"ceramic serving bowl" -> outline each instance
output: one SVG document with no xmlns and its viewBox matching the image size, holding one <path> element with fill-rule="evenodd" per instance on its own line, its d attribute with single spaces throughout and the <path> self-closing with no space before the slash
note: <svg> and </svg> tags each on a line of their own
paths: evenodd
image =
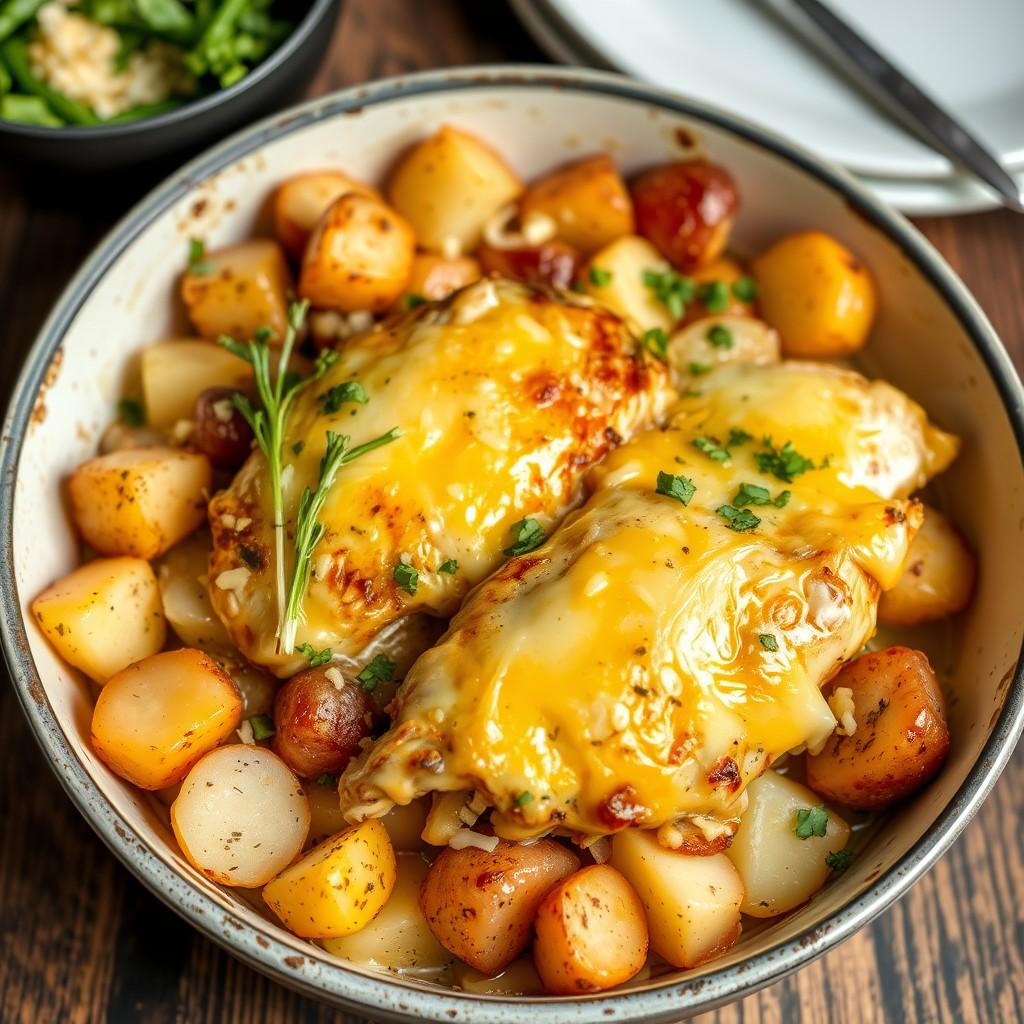
<svg viewBox="0 0 1024 1024">
<path fill-rule="evenodd" d="M 235 955 L 286 984 L 378 1020 L 448 1020 L 487 1024 L 674 1020 L 743 995 L 797 968 L 849 936 L 906 891 L 941 855 L 975 812 L 1003 767 L 1024 724 L 1020 568 L 1024 563 L 1024 392 L 997 337 L 962 284 L 922 237 L 846 175 L 751 125 L 684 99 L 608 74 L 516 67 L 429 73 L 338 93 L 252 127 L 188 165 L 135 208 L 102 243 L 61 298 L 29 355 L 5 425 L 0 513 L 4 548 L 0 577 L 5 652 L 25 713 L 46 756 L 76 805 L 122 861 L 164 901 Z M 972 608 L 945 635 L 925 639 L 930 657 L 949 682 L 953 751 L 941 775 L 874 833 L 851 867 L 802 908 L 747 933 L 728 955 L 696 971 L 672 973 L 589 998 L 478 997 L 348 966 L 291 935 L 235 895 L 200 876 L 180 856 L 158 807 L 106 769 L 89 748 L 90 690 L 49 648 L 26 613 L 30 598 L 76 563 L 77 545 L 62 506 L 62 482 L 75 465 L 92 454 L 140 348 L 184 329 L 174 290 L 192 235 L 218 246 L 248 237 L 264 223 L 266 198 L 276 183 L 299 170 L 337 166 L 365 180 L 379 180 L 397 152 L 446 121 L 488 138 L 527 178 L 590 150 L 609 149 L 628 172 L 698 147 L 731 170 L 744 202 L 734 235 L 738 251 L 757 251 L 784 233 L 815 227 L 830 232 L 862 257 L 879 283 L 881 312 L 862 366 L 911 393 L 940 425 L 962 436 L 965 449 L 938 494 L 980 554 L 979 587 Z"/>
</svg>

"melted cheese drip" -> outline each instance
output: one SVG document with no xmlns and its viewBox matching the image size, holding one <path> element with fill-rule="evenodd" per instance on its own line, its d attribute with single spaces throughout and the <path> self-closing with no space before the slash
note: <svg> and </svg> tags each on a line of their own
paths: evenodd
<svg viewBox="0 0 1024 1024">
<path fill-rule="evenodd" d="M 592 497 L 541 550 L 510 562 L 472 594 L 439 645 L 421 657 L 399 691 L 394 726 L 341 780 L 342 805 L 354 820 L 430 791 L 475 788 L 498 810 L 492 819 L 499 834 L 518 839 L 559 826 L 594 835 L 628 822 L 655 827 L 682 814 L 735 815 L 744 785 L 788 749 L 821 743 L 836 723 L 819 689 L 873 634 L 878 592 L 894 584 L 921 516 L 919 505 L 886 494 L 905 491 L 955 451 L 954 440 L 931 427 L 904 396 L 848 372 L 803 363 L 766 368 L 723 368 L 707 379 L 707 393 L 681 399 L 666 430 L 647 432 L 611 454 L 589 474 Z M 800 452 L 828 465 L 783 482 L 757 471 L 758 439 L 735 447 L 729 460 L 715 461 L 692 446 L 695 436 L 728 437 L 731 426 L 793 444 Z M 735 532 L 715 509 L 733 501 L 743 482 L 792 493 L 788 504 L 751 506 L 762 522 L 753 531 Z M 697 487 L 689 506 L 654 492 L 659 471 L 687 476 Z"/>
<path fill-rule="evenodd" d="M 506 282 L 485 281 L 462 291 L 447 305 L 426 307 L 390 329 L 379 329 L 349 341 L 325 377 L 296 400 L 286 436 L 285 509 L 290 530 L 303 488 L 315 486 L 328 430 L 350 435 L 354 446 L 398 426 L 401 438 L 342 469 L 319 517 L 327 529 L 311 560 L 312 570 L 298 642 L 353 656 L 388 622 L 417 609 L 444 616 L 454 614 L 468 589 L 494 569 L 513 540 L 510 526 L 527 515 L 535 517 L 547 531 L 579 499 L 583 472 L 613 444 L 662 412 L 670 394 L 663 369 L 641 354 L 620 321 L 606 313 L 554 299 Z M 233 604 L 214 586 L 215 608 L 247 658 L 287 675 L 303 661 L 275 653 L 271 497 L 264 459 L 257 453 L 211 507 L 215 546 L 211 577 L 253 561 L 241 548 L 261 553 L 261 563 Z M 333 413 L 324 412 L 323 395 L 347 381 L 358 381 L 370 398 L 365 404 L 346 402 Z M 415 596 L 402 590 L 392 576 L 398 560 L 407 560 L 419 573 Z M 245 536 L 218 527 L 223 514 L 253 520 Z M 437 572 L 449 558 L 459 562 L 456 575 Z"/>
</svg>

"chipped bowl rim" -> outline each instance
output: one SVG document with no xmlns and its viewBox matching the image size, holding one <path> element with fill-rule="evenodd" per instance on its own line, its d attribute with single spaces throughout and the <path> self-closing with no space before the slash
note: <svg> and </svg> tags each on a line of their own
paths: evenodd
<svg viewBox="0 0 1024 1024">
<path fill-rule="evenodd" d="M 706 1011 L 751 993 L 802 967 L 846 939 L 886 909 L 929 870 L 971 820 L 1005 766 L 1024 727 L 1024 647 L 992 732 L 959 789 L 915 845 L 861 894 L 793 940 L 782 941 L 730 967 L 640 991 L 583 997 L 495 997 L 435 989 L 353 971 L 310 946 L 306 956 L 215 900 L 158 857 L 115 809 L 75 756 L 44 692 L 29 649 L 13 565 L 14 480 L 33 406 L 47 370 L 75 316 L 122 251 L 156 219 L 202 181 L 271 142 L 320 121 L 373 106 L 438 93 L 496 88 L 545 88 L 594 94 L 652 105 L 723 130 L 794 165 L 842 196 L 851 209 L 890 239 L 943 300 L 971 340 L 1000 395 L 1024 464 L 1024 390 L 1006 350 L 976 301 L 937 251 L 913 226 L 844 171 L 763 128 L 700 102 L 612 73 L 525 65 L 487 65 L 419 73 L 342 90 L 304 103 L 254 124 L 198 156 L 145 197 L 107 234 L 63 292 L 28 353 L 6 413 L 1 460 L 0 521 L 5 556 L 0 567 L 0 632 L 8 668 L 33 734 L 70 799 L 109 848 L 147 888 L 201 932 L 246 963 L 291 988 L 357 1012 L 368 1011 L 391 1020 L 471 1021 L 475 1024 L 591 1024 L 596 1020 L 656 1023 Z"/>
</svg>

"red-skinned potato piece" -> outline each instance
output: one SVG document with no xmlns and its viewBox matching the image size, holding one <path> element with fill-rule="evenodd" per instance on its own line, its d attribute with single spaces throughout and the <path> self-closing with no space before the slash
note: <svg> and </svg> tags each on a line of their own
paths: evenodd
<svg viewBox="0 0 1024 1024">
<path fill-rule="evenodd" d="M 941 691 L 934 672 L 923 652 L 901 647 L 893 647 L 865 654 L 846 665 L 831 683 L 830 693 L 843 686 L 852 692 L 856 728 L 851 736 L 833 735 L 819 754 L 806 758 L 806 784 L 822 796 L 858 810 L 877 810 L 886 808 L 918 789 L 937 773 L 949 752 L 950 740 Z"/>
<path fill-rule="evenodd" d="M 435 860 L 420 889 L 420 906 L 434 935 L 446 949 L 483 974 L 493 976 L 506 968 L 527 945 L 537 909 L 551 887 L 580 868 L 579 857 L 550 838 L 528 845 L 517 845 L 502 840 L 491 853 L 473 846 L 460 849 L 447 848 Z"/>
<path fill-rule="evenodd" d="M 679 271 L 688 272 L 711 263 L 721 255 L 726 246 L 733 217 L 739 205 L 739 195 L 732 178 L 724 168 L 704 160 L 697 159 L 666 164 L 645 171 L 632 182 L 631 189 L 638 233 L 649 240 Z"/>
<path fill-rule="evenodd" d="M 341 771 L 358 749 L 359 742 L 370 733 L 373 722 L 373 707 L 369 697 L 361 685 L 344 677 L 338 667 L 325 666 L 305 670 L 290 678 L 276 694 L 274 709 L 275 727 L 274 750 L 297 775 L 311 779 Z"/>
<path fill-rule="evenodd" d="M 478 250 L 476 255 L 483 272 L 533 284 L 549 284 L 568 289 L 575 278 L 580 259 L 579 254 L 573 247 L 563 242 L 553 240 L 533 247 L 506 249 L 495 248 L 484 244 Z"/>
</svg>

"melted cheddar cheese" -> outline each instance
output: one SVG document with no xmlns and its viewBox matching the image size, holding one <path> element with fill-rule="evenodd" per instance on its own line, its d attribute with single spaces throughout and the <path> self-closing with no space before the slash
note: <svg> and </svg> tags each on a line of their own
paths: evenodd
<svg viewBox="0 0 1024 1024">
<path fill-rule="evenodd" d="M 315 486 L 328 430 L 351 436 L 353 446 L 398 427 L 401 437 L 342 469 L 319 517 L 326 530 L 311 560 L 312 572 L 297 641 L 352 657 L 387 625 L 414 611 L 449 617 L 469 590 L 501 563 L 516 521 L 531 515 L 548 530 L 580 499 L 583 473 L 607 451 L 661 414 L 671 395 L 664 368 L 644 354 L 618 318 L 606 311 L 507 282 L 484 281 L 463 290 L 445 304 L 432 304 L 347 342 L 332 369 L 294 402 L 285 439 L 285 513 L 290 538 L 302 489 Z M 271 497 L 265 459 L 255 452 L 229 488 L 210 503 L 214 545 L 210 575 L 214 606 L 236 644 L 249 659 L 284 676 L 302 666 L 304 659 L 277 652 Z M 346 401 L 331 412 L 330 389 L 356 381 L 369 397 L 365 403 Z M 414 594 L 393 575 L 402 560 L 418 573 Z M 451 558 L 459 564 L 454 574 L 437 571 Z"/>
<path fill-rule="evenodd" d="M 392 728 L 344 773 L 340 786 L 343 808 L 353 821 L 438 790 L 477 790 L 496 810 L 491 819 L 499 835 L 517 839 L 559 827 L 593 836 L 633 823 L 652 828 L 686 814 L 736 817 L 745 785 L 786 750 L 823 743 L 836 722 L 819 689 L 873 634 L 878 593 L 895 583 L 921 516 L 921 505 L 902 497 L 951 459 L 957 442 L 928 424 L 918 407 L 898 392 L 849 372 L 808 364 L 782 364 L 770 367 L 723 367 L 702 380 L 704 392 L 680 399 L 665 429 L 647 432 L 610 454 L 589 476 L 590 498 L 541 549 L 510 561 L 472 593 L 439 644 L 420 658 L 397 693 Z M 780 450 L 787 440 L 816 466 L 786 481 L 763 471 L 755 455 L 768 451 L 766 436 Z M 748 506 L 760 520 L 752 529 L 734 530 L 721 506 L 737 507 L 742 483 L 767 489 L 769 503 Z M 657 491 L 658 472 L 685 476 L 696 488 L 688 505 Z M 693 446 L 702 437 L 721 449 L 737 429 L 748 435 L 716 458 Z"/>
</svg>

